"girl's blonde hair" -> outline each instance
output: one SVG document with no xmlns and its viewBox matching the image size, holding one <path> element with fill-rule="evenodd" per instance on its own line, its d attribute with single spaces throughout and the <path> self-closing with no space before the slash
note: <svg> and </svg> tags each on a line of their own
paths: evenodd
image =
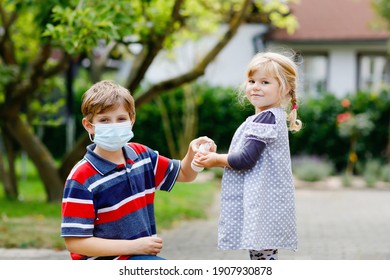
<svg viewBox="0 0 390 280">
<path fill-rule="evenodd" d="M 302 127 L 302 122 L 297 117 L 298 103 L 296 91 L 297 91 L 298 79 L 298 71 L 296 63 L 294 61 L 294 54 L 289 57 L 285 55 L 274 52 L 262 52 L 255 55 L 250 62 L 247 68 L 246 76 L 249 77 L 251 76 L 260 69 L 269 75 L 275 78 L 279 83 L 279 89 L 282 99 L 282 105 L 287 109 L 288 107 L 290 111 L 288 114 L 287 119 L 289 123 L 289 130 L 294 131 L 299 131 Z"/>
<path fill-rule="evenodd" d="M 130 118 L 135 119 L 135 103 L 133 98 L 130 93 L 127 89 L 112 81 L 108 80 L 103 80 L 92 85 L 84 94 L 82 98 L 82 102 L 81 109 L 83 115 L 88 121 L 92 122 L 93 117 L 97 114 L 103 113 L 117 108 L 122 104 L 126 110 L 129 114 Z"/>
</svg>

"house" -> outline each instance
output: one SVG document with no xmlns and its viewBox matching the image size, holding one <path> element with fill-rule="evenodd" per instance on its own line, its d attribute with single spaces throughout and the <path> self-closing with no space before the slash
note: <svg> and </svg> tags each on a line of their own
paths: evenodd
<svg viewBox="0 0 390 280">
<path fill-rule="evenodd" d="M 384 85 L 390 85 L 390 68 L 388 52 L 388 41 L 390 37 L 390 32 L 374 28 L 377 17 L 371 5 L 372 0 L 300 0 L 298 4 L 290 4 L 291 11 L 297 18 L 300 26 L 292 36 L 281 30 L 273 30 L 265 36 L 264 42 L 267 47 L 285 46 L 289 47 L 302 54 L 303 58 L 302 76 L 303 80 L 303 91 L 307 94 L 315 95 L 324 90 L 340 96 L 360 90 L 378 90 Z"/>
<path fill-rule="evenodd" d="M 290 5 L 291 12 L 296 16 L 299 26 L 294 34 L 289 34 L 284 30 L 270 30 L 267 26 L 257 23 L 248 23 L 241 26 L 233 39 L 207 68 L 205 75 L 199 79 L 215 86 L 227 86 L 238 87 L 245 79 L 245 71 L 247 65 L 254 54 L 265 49 L 276 50 L 282 48 L 291 49 L 303 56 L 303 62 L 300 67 L 301 87 L 300 91 L 307 96 L 315 96 L 325 91 L 341 96 L 361 90 L 377 90 L 385 84 L 390 84 L 390 67 L 388 55 L 388 41 L 390 37 L 390 32 L 382 30 L 375 30 L 373 26 L 376 16 L 370 4 L 371 0 L 302 0 Z M 162 56 L 158 57 L 146 74 L 147 80 L 152 83 L 176 76 L 195 64 L 196 58 L 200 55 L 216 41 L 212 36 L 196 42 L 189 42 L 175 52 L 174 59 L 168 59 Z"/>
</svg>

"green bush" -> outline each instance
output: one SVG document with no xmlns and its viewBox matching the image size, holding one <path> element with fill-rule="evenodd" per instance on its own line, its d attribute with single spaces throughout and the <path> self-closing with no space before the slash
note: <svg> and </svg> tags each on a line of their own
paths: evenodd
<svg viewBox="0 0 390 280">
<path fill-rule="evenodd" d="M 334 163 L 336 168 L 339 169 L 345 165 L 346 161 L 346 152 L 349 148 L 349 144 L 347 140 L 341 137 L 337 133 L 336 118 L 338 114 L 342 112 L 342 108 L 339 99 L 331 94 L 324 94 L 321 98 L 304 100 L 300 105 L 298 110 L 298 114 L 303 123 L 303 129 L 297 133 L 290 134 L 290 139 L 291 153 L 294 155 L 313 155 L 326 156 Z"/>
<path fill-rule="evenodd" d="M 357 140 L 356 151 L 358 162 L 363 166 L 368 159 L 373 158 L 380 160 L 382 162 L 386 162 L 386 149 L 389 132 L 390 108 L 390 93 L 387 91 L 383 91 L 377 94 L 360 92 L 339 98 L 330 93 L 324 93 L 321 97 L 304 100 L 299 108 L 298 113 L 304 125 L 301 131 L 290 136 L 291 151 L 292 155 L 318 155 L 322 157 L 326 157 L 333 162 L 336 169 L 339 172 L 344 170 L 346 166 L 349 154 L 350 144 L 350 139 L 339 136 L 336 119 L 338 115 L 345 112 L 345 108 L 340 104 L 343 98 L 348 98 L 351 104 L 349 109 L 355 114 L 365 113 L 370 117 L 370 121 L 375 124 L 374 128 L 367 135 L 363 135 Z"/>
<path fill-rule="evenodd" d="M 303 129 L 296 133 L 290 133 L 291 156 L 314 155 L 326 158 L 333 163 L 336 172 L 344 171 L 348 159 L 350 144 L 350 139 L 343 137 L 339 134 L 337 123 L 337 116 L 346 111 L 340 102 L 344 98 L 348 98 L 351 104 L 349 110 L 356 115 L 363 113 L 369 116 L 370 122 L 375 124 L 373 129 L 366 135 L 362 134 L 357 140 L 356 153 L 358 160 L 355 171 L 358 175 L 362 174 L 364 166 L 368 159 L 377 159 L 382 163 L 386 162 L 386 149 L 389 135 L 390 105 L 390 91 L 383 91 L 379 93 L 360 92 L 340 98 L 330 93 L 325 93 L 319 97 L 315 98 L 302 99 L 299 107 L 298 114 L 303 123 Z M 238 101 L 236 88 L 213 87 L 205 84 L 192 84 L 191 88 L 195 94 L 197 109 L 197 133 L 195 137 L 206 135 L 213 139 L 218 144 L 218 151 L 223 152 L 227 151 L 234 133 L 240 124 L 250 115 L 254 113 L 252 106 L 243 106 Z M 162 126 L 162 119 L 160 110 L 155 102 L 150 102 L 137 109 L 136 124 L 134 128 L 134 141 L 143 143 L 157 150 L 163 155 L 170 156 Z M 184 89 L 179 88 L 162 94 L 162 99 L 167 106 L 168 113 L 176 119 L 176 127 L 171 128 L 174 132 L 180 130 L 181 119 L 184 109 L 182 105 Z M 46 129 L 43 139 L 55 156 L 61 158 L 59 153 L 64 150 L 57 147 L 65 147 L 65 136 L 63 127 Z M 77 137 L 85 132 L 81 125 L 80 102 L 81 95 L 84 90 L 85 85 L 79 85 L 76 91 L 74 111 L 76 113 Z"/>
</svg>

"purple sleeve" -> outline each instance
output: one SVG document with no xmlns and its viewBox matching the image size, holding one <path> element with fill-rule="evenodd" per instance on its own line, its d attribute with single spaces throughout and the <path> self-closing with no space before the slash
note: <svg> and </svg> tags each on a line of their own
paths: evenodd
<svg viewBox="0 0 390 280">
<path fill-rule="evenodd" d="M 228 160 L 227 158 L 229 164 L 233 169 L 240 170 L 253 168 L 255 165 L 266 146 L 265 142 L 255 139 L 251 138 L 247 138 L 244 143 L 244 147 L 238 152 L 228 154 Z M 271 112 L 267 111 L 258 115 L 254 120 L 255 123 L 273 124 L 275 123 L 275 117 Z"/>
</svg>

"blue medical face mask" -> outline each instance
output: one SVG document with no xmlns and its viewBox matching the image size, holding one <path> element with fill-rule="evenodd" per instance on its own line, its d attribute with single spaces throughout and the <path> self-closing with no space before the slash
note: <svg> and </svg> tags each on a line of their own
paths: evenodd
<svg viewBox="0 0 390 280">
<path fill-rule="evenodd" d="M 125 122 L 104 124 L 99 123 L 95 124 L 91 124 L 95 127 L 95 132 L 94 136 L 92 140 L 90 134 L 90 139 L 98 146 L 108 151 L 116 151 L 120 149 L 129 141 L 133 138 L 134 134 L 132 130 L 132 125 L 130 121 Z"/>
</svg>

